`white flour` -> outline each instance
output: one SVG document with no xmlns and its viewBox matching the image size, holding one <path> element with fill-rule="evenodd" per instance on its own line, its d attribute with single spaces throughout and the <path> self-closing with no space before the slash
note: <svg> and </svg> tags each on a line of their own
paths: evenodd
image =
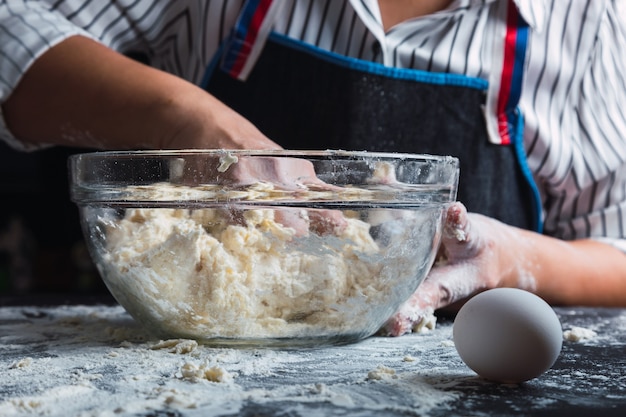
<svg viewBox="0 0 626 417">
<path fill-rule="evenodd" d="M 420 379 L 419 358 L 410 364 L 404 359 L 411 354 L 418 356 L 413 346 L 426 340 L 375 338 L 353 346 L 294 351 L 210 348 L 187 339 L 156 340 L 140 329 L 121 307 L 76 307 L 52 308 L 2 308 L 0 326 L 0 416 L 38 416 L 89 417 L 166 415 L 207 417 L 236 415 L 247 403 L 254 402 L 286 411 L 300 409 L 303 404 L 320 404 L 319 414 L 314 408 L 302 416 L 328 415 L 324 407 L 338 407 L 345 410 L 388 410 L 427 411 L 455 400 L 459 394 L 451 390 L 437 388 L 437 384 Z M 389 402 L 387 390 L 402 396 L 402 400 Z M 395 349 L 386 351 L 380 342 L 395 344 Z M 173 414 L 150 414 L 150 410 L 163 410 Z M 455 348 L 445 348 L 451 354 Z"/>
<path fill-rule="evenodd" d="M 211 348 L 188 339 L 155 339 L 142 330 L 121 307 L 76 306 L 51 308 L 0 307 L 0 416 L 99 417 L 228 417 L 242 415 L 265 417 L 278 415 L 298 417 L 373 416 L 425 416 L 470 415 L 480 417 L 494 415 L 485 411 L 490 401 L 525 413 L 530 403 L 534 410 L 556 410 L 566 402 L 584 405 L 626 405 L 626 378 L 623 374 L 623 356 L 616 356 L 609 367 L 603 358 L 607 351 L 622 352 L 626 342 L 626 313 L 591 317 L 574 310 L 559 313 L 565 329 L 576 327 L 592 329 L 598 336 L 576 342 L 565 341 L 561 359 L 554 368 L 542 376 L 521 386 L 499 386 L 481 380 L 461 362 L 451 340 L 452 325 L 444 321 L 428 333 L 395 338 L 373 337 L 353 345 L 297 350 Z M 593 353 L 593 348 L 602 354 L 598 358 Z M 477 411 L 476 404 L 484 404 Z"/>
</svg>

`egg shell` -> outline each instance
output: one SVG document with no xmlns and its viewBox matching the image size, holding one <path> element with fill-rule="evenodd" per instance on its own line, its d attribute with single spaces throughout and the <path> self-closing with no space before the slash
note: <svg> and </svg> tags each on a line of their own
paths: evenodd
<svg viewBox="0 0 626 417">
<path fill-rule="evenodd" d="M 502 383 L 520 383 L 539 376 L 552 367 L 559 355 L 562 347 L 562 327 L 557 315 L 548 303 L 534 294 L 523 290 L 512 288 L 496 288 L 476 295 L 463 305 L 457 314 L 453 326 L 453 339 L 459 355 L 468 367 L 484 378 Z"/>
</svg>

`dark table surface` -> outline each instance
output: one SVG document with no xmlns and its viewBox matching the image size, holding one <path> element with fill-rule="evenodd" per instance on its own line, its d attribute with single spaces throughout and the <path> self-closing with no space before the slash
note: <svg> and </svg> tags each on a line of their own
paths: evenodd
<svg viewBox="0 0 626 417">
<path fill-rule="evenodd" d="M 452 343 L 452 319 L 440 319 L 434 331 L 395 338 L 373 337 L 352 345 L 293 350 L 213 348 L 185 340 L 161 341 L 144 332 L 112 299 L 61 297 L 0 297 L 0 416 L 27 415 L 104 417 L 109 416 L 250 416 L 434 416 L 626 416 L 626 309 L 556 308 L 564 330 L 577 327 L 594 331 L 595 336 L 577 341 L 565 341 L 556 365 L 542 376 L 522 384 L 505 385 L 488 382 L 478 377 L 462 363 Z"/>
</svg>

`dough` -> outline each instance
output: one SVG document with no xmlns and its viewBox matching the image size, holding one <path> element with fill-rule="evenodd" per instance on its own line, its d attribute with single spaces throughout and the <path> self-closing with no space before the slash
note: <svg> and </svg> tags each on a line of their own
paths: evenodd
<svg viewBox="0 0 626 417">
<path fill-rule="evenodd" d="M 195 340 L 183 339 L 171 339 L 167 340 L 162 340 L 150 347 L 153 350 L 157 350 L 164 349 L 171 353 L 180 354 L 187 354 L 193 352 L 197 348 L 198 344 Z"/>
<path fill-rule="evenodd" d="M 186 362 L 181 368 L 181 375 L 183 379 L 191 380 L 193 382 L 198 382 L 201 380 L 207 380 L 211 382 L 222 383 L 228 383 L 233 381 L 233 376 L 223 368 L 218 366 L 208 366 L 205 364 L 198 366 L 192 363 Z"/>
<path fill-rule="evenodd" d="M 367 379 L 370 380 L 380 380 L 397 379 L 396 371 L 391 368 L 382 365 L 374 370 L 368 372 Z"/>
<path fill-rule="evenodd" d="M 421 271 L 429 261 L 416 254 L 417 234 L 422 226 L 435 227 L 440 219 L 429 212 L 432 222 L 425 222 L 412 211 L 400 211 L 413 219 L 401 218 L 387 223 L 384 247 L 372 238 L 369 223 L 356 218 L 348 218 L 346 228 L 334 234 L 297 237 L 294 230 L 274 220 L 275 209 L 236 209 L 203 208 L 197 209 L 135 208 L 126 210 L 123 218 L 99 214 L 105 227 L 105 250 L 98 265 L 111 292 L 133 316 L 169 337 L 209 339 L 222 338 L 280 338 L 372 334 L 410 294 L 417 285 Z M 419 250 L 431 251 L 432 243 L 428 238 Z M 167 190 L 157 188 L 155 192 L 167 194 Z M 427 229 L 428 237 L 434 233 Z"/>
<path fill-rule="evenodd" d="M 565 341 L 578 342 L 587 340 L 595 338 L 598 334 L 596 332 L 590 329 L 576 326 L 573 326 L 572 328 L 563 332 L 563 338 Z"/>
</svg>

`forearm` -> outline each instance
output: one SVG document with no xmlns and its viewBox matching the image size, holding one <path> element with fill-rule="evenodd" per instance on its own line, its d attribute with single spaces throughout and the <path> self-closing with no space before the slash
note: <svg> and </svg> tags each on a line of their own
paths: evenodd
<svg viewBox="0 0 626 417">
<path fill-rule="evenodd" d="M 527 231 L 519 231 L 519 238 L 514 246 L 517 256 L 513 253 L 517 267 L 512 269 L 511 274 L 505 275 L 504 286 L 519 286 L 534 291 L 551 304 L 560 305 L 626 306 L 626 254 L 607 244 L 588 239 L 568 242 Z"/>
<path fill-rule="evenodd" d="M 136 62 L 90 39 L 74 36 L 60 43 L 42 55 L 26 73 L 13 93 L 2 107 L 8 127 L 16 137 L 25 142 L 78 146 L 108 149 L 168 148 L 206 147 L 211 148 L 278 148 L 246 121 L 200 88 L 177 77 Z"/>
</svg>

